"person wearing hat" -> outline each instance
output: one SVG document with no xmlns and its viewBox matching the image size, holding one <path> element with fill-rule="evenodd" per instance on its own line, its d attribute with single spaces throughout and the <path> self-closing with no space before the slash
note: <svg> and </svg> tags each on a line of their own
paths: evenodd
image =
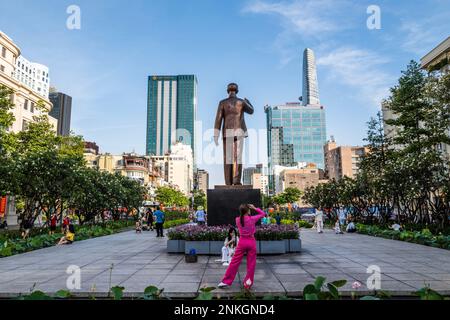
<svg viewBox="0 0 450 320">
<path fill-rule="evenodd" d="M 204 206 L 198 206 L 197 209 L 195 216 L 196 216 L 196 220 L 198 225 L 205 225 L 207 220 L 207 216 L 205 211 L 203 207 Z"/>
</svg>

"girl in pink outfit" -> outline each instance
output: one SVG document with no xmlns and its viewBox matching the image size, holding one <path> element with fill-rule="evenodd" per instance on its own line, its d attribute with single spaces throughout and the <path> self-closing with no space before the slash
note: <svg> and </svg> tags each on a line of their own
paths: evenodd
<svg viewBox="0 0 450 320">
<path fill-rule="evenodd" d="M 256 255 L 257 251 L 256 246 L 256 241 L 254 235 L 256 231 L 256 223 L 262 218 L 266 216 L 266 213 L 252 205 L 242 204 L 239 209 L 240 213 L 240 217 L 236 218 L 236 224 L 238 227 L 240 236 L 238 245 L 222 281 L 218 286 L 220 288 L 226 288 L 232 284 L 238 271 L 239 267 L 244 255 L 247 254 L 247 273 L 244 279 L 244 287 L 249 290 L 253 284 L 256 262 Z M 254 216 L 249 215 L 251 210 L 255 210 L 258 214 Z"/>
</svg>

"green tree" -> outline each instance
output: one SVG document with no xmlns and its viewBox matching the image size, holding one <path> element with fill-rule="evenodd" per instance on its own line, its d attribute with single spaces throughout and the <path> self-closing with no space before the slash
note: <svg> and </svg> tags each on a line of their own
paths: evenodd
<svg viewBox="0 0 450 320">
<path fill-rule="evenodd" d="M 183 207 L 189 205 L 189 199 L 180 191 L 170 187 L 166 186 L 162 186 L 157 188 L 156 193 L 156 199 L 161 203 L 167 206 L 178 206 Z"/>
<path fill-rule="evenodd" d="M 284 195 L 284 197 L 287 203 L 296 203 L 300 198 L 302 194 L 302 193 L 298 188 L 292 187 L 288 187 L 290 188 L 286 188 L 283 193 Z"/>
<path fill-rule="evenodd" d="M 2 85 L 0 85 L 0 178 L 0 196 L 15 191 L 17 187 L 14 167 L 15 163 L 14 158 L 11 154 L 12 146 L 15 145 L 14 140 L 14 135 L 8 132 L 7 129 L 10 128 L 14 121 L 14 117 L 11 111 L 14 106 L 10 98 L 13 93 L 13 91 Z"/>
<path fill-rule="evenodd" d="M 193 193 L 193 204 L 194 208 L 198 208 L 199 206 L 206 207 L 206 196 L 203 190 L 195 190 Z"/>
</svg>

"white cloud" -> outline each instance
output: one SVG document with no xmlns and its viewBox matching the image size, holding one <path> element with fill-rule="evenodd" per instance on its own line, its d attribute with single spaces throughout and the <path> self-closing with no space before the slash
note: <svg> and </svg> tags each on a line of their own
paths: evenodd
<svg viewBox="0 0 450 320">
<path fill-rule="evenodd" d="M 383 71 L 381 67 L 389 61 L 375 53 L 349 47 L 341 47 L 317 59 L 317 65 L 326 67 L 329 78 L 349 86 L 355 89 L 357 94 L 362 100 L 367 101 L 372 107 L 379 107 L 383 98 L 387 97 L 389 90 L 389 85 L 392 84 L 394 77 Z"/>
<path fill-rule="evenodd" d="M 280 60 L 281 66 L 284 66 L 299 56 L 299 41 L 302 40 L 309 42 L 307 46 L 311 46 L 311 42 L 325 42 L 326 37 L 344 29 L 348 28 L 348 19 L 341 19 L 343 13 L 349 13 L 348 0 L 296 0 L 288 2 L 271 2 L 260 0 L 255 0 L 250 2 L 243 8 L 242 12 L 247 13 L 271 15 L 279 19 L 281 30 L 274 41 L 272 47 L 276 52 L 280 54 Z"/>
<path fill-rule="evenodd" d="M 255 0 L 244 7 L 243 12 L 259 14 L 271 14 L 279 16 L 282 20 L 282 24 L 286 30 L 302 34 L 304 36 L 318 36 L 324 32 L 334 32 L 344 27 L 336 23 L 333 18 L 336 10 L 341 10 L 346 1 L 338 0 L 312 0 L 287 2 L 271 3 L 259 0 Z"/>
<path fill-rule="evenodd" d="M 425 54 L 433 48 L 445 38 L 442 32 L 442 23 L 438 22 L 439 20 L 438 18 L 431 23 L 427 20 L 421 21 L 414 21 L 416 20 L 402 22 L 400 30 L 402 33 L 406 34 L 402 44 L 402 48 L 407 51 L 415 54 L 421 56 Z"/>
</svg>

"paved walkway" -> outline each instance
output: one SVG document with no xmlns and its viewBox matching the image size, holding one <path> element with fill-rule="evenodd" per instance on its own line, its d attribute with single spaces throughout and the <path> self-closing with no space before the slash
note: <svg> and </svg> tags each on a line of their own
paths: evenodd
<svg viewBox="0 0 450 320">
<path fill-rule="evenodd" d="M 76 294 L 104 296 L 108 291 L 110 284 L 124 286 L 128 296 L 139 296 L 148 285 L 154 285 L 165 289 L 166 295 L 173 297 L 194 297 L 199 288 L 206 286 L 216 286 L 226 269 L 214 260 L 220 257 L 200 256 L 198 264 L 185 264 L 183 255 L 165 254 L 166 240 L 155 238 L 155 232 L 144 232 L 138 235 L 134 231 L 77 242 L 70 246 L 52 247 L 6 258 L 0 258 L 0 298 L 27 292 L 36 284 L 35 289 L 51 292 L 66 288 L 66 270 L 69 265 L 78 265 L 81 269 L 81 290 L 76 290 Z M 258 295 L 271 294 L 287 294 L 293 296 L 298 296 L 306 284 L 313 282 L 315 276 L 323 275 L 329 280 L 347 279 L 349 283 L 343 288 L 343 294 L 350 294 L 352 281 L 360 281 L 363 285 L 362 292 L 368 276 L 366 270 L 369 265 L 378 265 L 381 269 L 381 289 L 396 295 L 408 295 L 426 284 L 443 293 L 450 294 L 450 251 L 413 244 L 355 234 L 336 235 L 329 229 L 323 234 L 318 234 L 311 230 L 302 230 L 303 249 L 302 253 L 258 258 L 254 289 Z M 221 296 L 232 295 L 240 291 L 240 282 L 245 274 L 245 264 L 231 289 L 214 291 Z M 113 265 L 110 283 L 110 269 Z"/>
</svg>

